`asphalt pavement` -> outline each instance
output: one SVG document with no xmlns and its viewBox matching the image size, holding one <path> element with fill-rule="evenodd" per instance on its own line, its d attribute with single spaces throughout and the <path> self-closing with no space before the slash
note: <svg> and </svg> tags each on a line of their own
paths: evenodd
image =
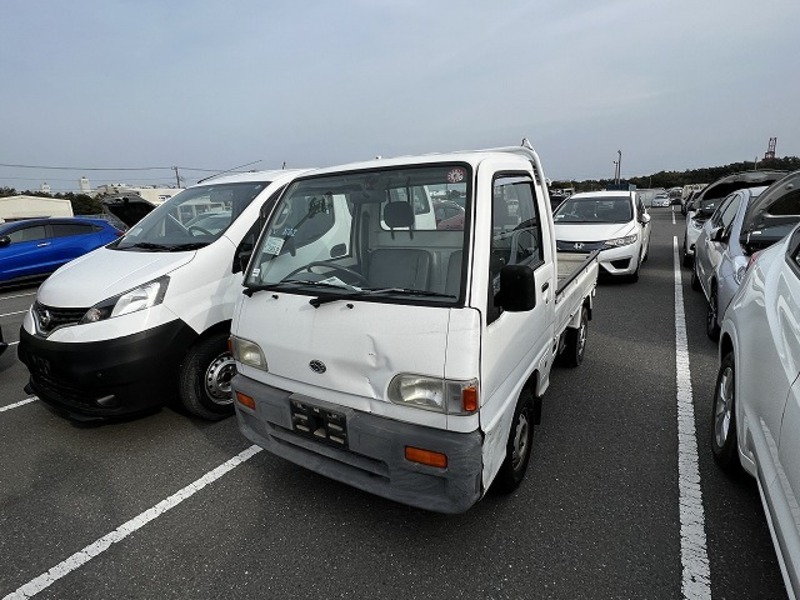
<svg viewBox="0 0 800 600">
<path fill-rule="evenodd" d="M 0 596 L 91 599 L 122 598 L 422 598 L 671 599 L 689 597 L 723 599 L 767 599 L 787 597 L 754 480 L 729 478 L 716 467 L 709 448 L 711 403 L 717 368 L 716 346 L 705 336 L 703 297 L 689 288 L 689 271 L 681 272 L 694 409 L 709 596 L 692 596 L 681 589 L 687 559 L 682 553 L 676 372 L 676 326 L 674 238 L 682 238 L 682 217 L 668 209 L 653 209 L 651 253 L 637 283 L 600 282 L 584 362 L 578 369 L 555 368 L 544 402 L 543 421 L 535 432 L 533 457 L 526 480 L 511 497 L 491 492 L 464 515 L 444 516 L 406 507 L 334 482 L 251 447 L 239 433 L 235 419 L 207 424 L 166 408 L 145 418 L 95 427 L 79 427 L 55 415 L 23 391 L 27 371 L 15 356 L 22 314 L 34 299 L 35 289 L 0 291 L 0 326 L 10 347 L 0 359 Z"/>
</svg>

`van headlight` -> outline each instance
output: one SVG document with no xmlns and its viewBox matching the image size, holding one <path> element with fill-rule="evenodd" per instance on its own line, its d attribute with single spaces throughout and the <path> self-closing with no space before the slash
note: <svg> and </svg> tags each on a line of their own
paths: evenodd
<svg viewBox="0 0 800 600">
<path fill-rule="evenodd" d="M 268 371 L 268 366 L 263 352 L 259 345 L 248 340 L 231 335 L 229 339 L 230 343 L 230 350 L 235 360 L 245 365 L 253 367 L 264 371 Z"/>
<path fill-rule="evenodd" d="M 405 373 L 396 375 L 388 386 L 388 398 L 393 403 L 450 414 L 469 414 L 478 410 L 478 383 L 476 379 L 464 381 L 457 381 Z"/>
<path fill-rule="evenodd" d="M 111 318 L 139 311 L 162 303 L 169 283 L 169 276 L 164 276 L 96 304 L 87 311 L 79 322 L 81 324 L 97 322 Z"/>
<path fill-rule="evenodd" d="M 635 234 L 633 235 L 607 240 L 604 245 L 605 248 L 611 248 L 624 246 L 628 245 L 633 244 L 637 241 L 639 235 Z"/>
</svg>

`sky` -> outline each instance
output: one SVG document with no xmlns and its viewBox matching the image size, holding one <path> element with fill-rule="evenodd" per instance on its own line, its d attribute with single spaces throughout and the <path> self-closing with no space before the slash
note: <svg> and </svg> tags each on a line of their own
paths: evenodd
<svg viewBox="0 0 800 600">
<path fill-rule="evenodd" d="M 555 180 L 613 178 L 619 150 L 623 178 L 762 159 L 771 137 L 777 137 L 777 156 L 800 156 L 800 37 L 796 32 L 800 11 L 799 0 L 484 0 L 226 0 L 69 0 L 2 0 L 0 8 L 0 187 L 36 190 L 46 181 L 53 191 L 77 191 L 79 177 L 86 176 L 93 187 L 105 183 L 176 185 L 175 166 L 185 186 L 215 172 L 246 165 L 245 169 L 328 166 L 373 158 L 513 145 L 528 137 L 539 153 L 548 177 Z"/>
</svg>

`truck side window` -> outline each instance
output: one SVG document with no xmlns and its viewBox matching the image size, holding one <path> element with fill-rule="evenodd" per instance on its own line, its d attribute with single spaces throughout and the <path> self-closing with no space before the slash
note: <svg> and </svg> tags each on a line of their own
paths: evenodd
<svg viewBox="0 0 800 600">
<path fill-rule="evenodd" d="M 543 263 L 540 222 L 533 183 L 529 176 L 504 175 L 496 178 L 493 185 L 492 210 L 492 237 L 490 257 L 490 287 L 487 316 L 488 322 L 494 321 L 502 311 L 495 303 L 500 291 L 500 272 L 505 265 L 524 264 L 534 269 Z"/>
</svg>

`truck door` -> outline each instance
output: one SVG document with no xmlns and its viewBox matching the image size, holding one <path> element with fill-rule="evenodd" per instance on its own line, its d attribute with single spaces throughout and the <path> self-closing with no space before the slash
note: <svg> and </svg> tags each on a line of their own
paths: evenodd
<svg viewBox="0 0 800 600">
<path fill-rule="evenodd" d="M 537 189 L 530 174 L 500 173 L 494 175 L 491 180 L 482 182 L 479 174 L 479 185 L 491 186 L 492 207 L 486 306 L 486 321 L 482 354 L 482 391 L 481 424 L 488 441 L 484 446 L 484 485 L 492 479 L 504 457 L 509 425 L 518 396 L 531 368 L 549 359 L 549 349 L 553 334 L 552 304 L 554 296 L 554 267 L 550 249 L 544 244 L 542 216 L 539 209 L 543 200 L 537 201 Z M 506 312 L 497 305 L 501 293 L 500 270 L 507 265 L 527 265 L 534 271 L 536 288 L 536 306 L 528 312 Z M 485 188 L 481 197 L 488 197 Z"/>
</svg>

